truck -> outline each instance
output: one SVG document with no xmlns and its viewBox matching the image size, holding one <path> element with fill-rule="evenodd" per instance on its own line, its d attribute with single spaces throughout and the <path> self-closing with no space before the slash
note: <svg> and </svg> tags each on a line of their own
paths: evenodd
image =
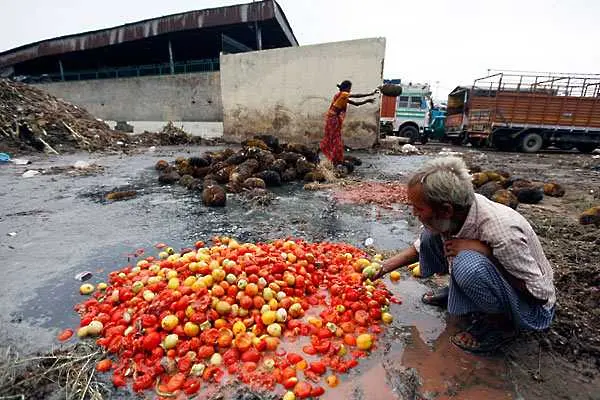
<svg viewBox="0 0 600 400">
<path fill-rule="evenodd" d="M 398 136 L 408 138 L 410 143 L 418 142 L 426 143 L 428 136 L 425 130 L 429 125 L 430 111 L 432 107 L 431 92 L 430 88 L 428 84 L 410 84 L 401 84 L 402 88 L 402 94 L 396 97 L 382 96 L 380 122 L 380 129 L 383 134 Z M 391 80 L 384 82 L 397 84 L 398 81 Z"/>
<path fill-rule="evenodd" d="M 490 146 L 504 151 L 519 151 L 529 153 L 534 153 L 552 146 L 564 150 L 577 149 L 583 153 L 589 153 L 600 146 L 600 74 L 580 74 L 536 73 L 518 74 L 507 72 L 498 72 L 475 80 L 471 87 L 459 86 L 452 91 L 448 97 L 445 131 L 446 139 L 456 144 L 470 143 L 474 147 Z"/>
<path fill-rule="evenodd" d="M 443 141 L 445 137 L 446 105 L 442 104 L 438 105 L 434 105 L 430 111 L 429 122 L 428 126 L 424 129 L 427 139 L 432 139 L 440 141 Z"/>
</svg>

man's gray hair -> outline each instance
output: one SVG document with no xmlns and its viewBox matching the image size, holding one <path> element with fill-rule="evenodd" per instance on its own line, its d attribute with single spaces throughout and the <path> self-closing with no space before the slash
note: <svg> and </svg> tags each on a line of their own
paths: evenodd
<svg viewBox="0 0 600 400">
<path fill-rule="evenodd" d="M 409 182 L 409 187 L 421 184 L 425 200 L 431 204 L 436 204 L 449 203 L 456 207 L 465 208 L 470 207 L 474 200 L 474 190 L 472 184 L 472 178 L 463 159 L 458 157 L 445 157 L 434 159 L 428 162 L 419 169 L 412 177 Z"/>
</svg>

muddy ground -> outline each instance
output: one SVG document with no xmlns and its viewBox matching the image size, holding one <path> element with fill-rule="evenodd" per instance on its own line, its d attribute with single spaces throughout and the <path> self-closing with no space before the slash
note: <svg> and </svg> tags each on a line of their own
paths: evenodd
<svg viewBox="0 0 600 400">
<path fill-rule="evenodd" d="M 373 238 L 375 247 L 386 252 L 408 245 L 418 234 L 418 224 L 403 204 L 385 210 L 372 205 L 355 206 L 336 203 L 331 191 L 305 192 L 299 183 L 276 190 L 276 200 L 267 208 L 246 203 L 238 196 L 229 196 L 226 209 L 207 209 L 197 195 L 177 186 L 159 186 L 153 166 L 157 159 L 202 153 L 206 148 L 159 148 L 155 153 L 141 149 L 131 154 L 71 154 L 53 158 L 37 157 L 30 166 L 0 165 L 0 255 L 2 259 L 0 289 L 0 335 L 4 346 L 10 346 L 25 354 L 57 347 L 55 336 L 60 329 L 74 326 L 78 319 L 71 307 L 80 300 L 74 275 L 86 269 L 94 273 L 93 282 L 104 280 L 108 271 L 121 267 L 137 248 L 152 251 L 154 243 L 165 242 L 179 248 L 221 233 L 246 241 L 261 241 L 292 236 L 314 241 L 326 240 L 343 241 L 362 248 L 366 238 Z M 471 151 L 467 148 L 454 148 L 471 163 L 486 168 L 507 170 L 522 177 L 537 180 L 556 180 L 568 190 L 564 198 L 545 198 L 541 204 L 517 208 L 532 222 L 554 267 L 559 303 L 555 322 L 547 334 L 526 335 L 495 357 L 475 357 L 460 352 L 447 340 L 455 329 L 441 311 L 422 305 L 419 299 L 428 286 L 406 274 L 400 284 L 388 286 L 404 301 L 392 309 L 396 319 L 370 359 L 346 377 L 339 388 L 329 391 L 326 398 L 380 399 L 415 398 L 440 399 L 600 399 L 600 343 L 598 333 L 600 326 L 600 229 L 578 225 L 577 215 L 590 205 L 599 205 L 600 180 L 599 161 L 586 154 L 548 152 L 540 155 Z M 357 153 L 364 160 L 355 175 L 364 180 L 407 180 L 411 171 L 443 148 L 436 144 L 420 147 L 424 155 L 392 155 Z M 69 168 L 22 179 L 24 170 L 71 166 L 79 159 L 102 166 L 85 175 Z M 138 194 L 128 201 L 108 202 L 103 197 L 114 190 L 135 190 Z"/>
</svg>

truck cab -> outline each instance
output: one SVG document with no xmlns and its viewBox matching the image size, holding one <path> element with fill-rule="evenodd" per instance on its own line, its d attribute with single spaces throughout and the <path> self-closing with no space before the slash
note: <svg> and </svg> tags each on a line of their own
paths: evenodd
<svg viewBox="0 0 600 400">
<path fill-rule="evenodd" d="M 431 90 L 427 84 L 415 84 L 409 83 L 408 85 L 402 84 L 402 94 L 397 97 L 382 96 L 382 106 L 380 122 L 381 126 L 381 132 L 386 134 L 409 138 L 411 143 L 419 141 L 424 144 L 427 140 L 426 128 L 429 126 L 430 116 L 430 111 L 432 107 L 431 94 Z"/>
</svg>

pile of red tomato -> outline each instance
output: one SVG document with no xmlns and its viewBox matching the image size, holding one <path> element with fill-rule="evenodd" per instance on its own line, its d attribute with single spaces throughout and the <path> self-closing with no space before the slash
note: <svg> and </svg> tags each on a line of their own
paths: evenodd
<svg viewBox="0 0 600 400">
<path fill-rule="evenodd" d="M 97 285 L 90 298 L 74 307 L 81 317 L 78 337 L 94 336 L 97 343 L 114 356 L 97 364 L 97 371 L 112 371 L 112 382 L 117 388 L 130 384 L 134 391 L 155 390 L 159 396 L 194 395 L 207 383 L 220 383 L 227 376 L 234 376 L 248 385 L 273 390 L 280 384 L 287 390 L 283 399 L 315 397 L 323 395 L 326 386 L 335 387 L 339 381 L 337 376 L 358 365 L 360 358 L 368 354 L 382 330 L 382 322 L 392 321 L 386 307 L 394 300 L 381 282 L 373 283 L 363 277 L 363 269 L 377 267 L 361 250 L 345 244 L 311 243 L 299 240 L 277 240 L 271 243 L 241 244 L 233 239 L 222 237 L 213 239 L 213 247 L 198 241 L 194 248 L 175 253 L 173 249 L 164 247 L 157 257 L 148 257 L 109 274 L 109 283 Z M 302 335 L 311 339 L 294 352 L 286 352 Z"/>
</svg>

